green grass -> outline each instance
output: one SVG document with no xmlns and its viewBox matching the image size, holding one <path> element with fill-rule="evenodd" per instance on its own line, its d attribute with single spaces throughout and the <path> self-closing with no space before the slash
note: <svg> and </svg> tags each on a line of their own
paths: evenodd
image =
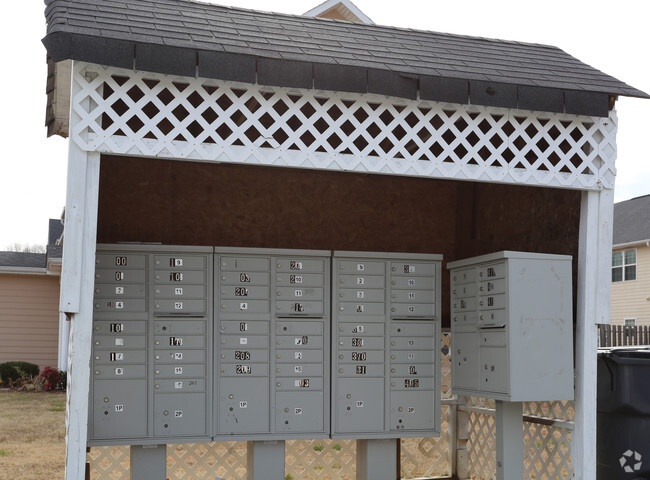
<svg viewBox="0 0 650 480">
<path fill-rule="evenodd" d="M 10 451 L 4 450 L 0 450 L 0 457 L 4 457 L 12 455 L 12 452 Z"/>
</svg>

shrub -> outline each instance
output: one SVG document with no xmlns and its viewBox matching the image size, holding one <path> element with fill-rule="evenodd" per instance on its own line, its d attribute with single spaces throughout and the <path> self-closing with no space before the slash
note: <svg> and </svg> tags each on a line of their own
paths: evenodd
<svg viewBox="0 0 650 480">
<path fill-rule="evenodd" d="M 4 383 L 12 384 L 14 382 L 21 379 L 31 377 L 37 377 L 39 374 L 39 369 L 37 365 L 27 362 L 16 361 L 12 362 L 7 362 L 0 365 L 0 377 Z"/>
<path fill-rule="evenodd" d="M 66 390 L 67 388 L 67 372 L 62 370 L 59 370 L 59 374 L 60 376 L 59 381 L 57 385 L 57 388 L 61 390 Z"/>
<path fill-rule="evenodd" d="M 62 374 L 66 373 L 51 367 L 45 367 L 43 371 L 41 372 L 40 377 L 43 382 L 43 386 L 45 390 L 49 391 L 57 389 L 65 389 L 65 386 L 62 387 L 62 383 L 64 385 L 66 379 L 62 379 Z"/>
</svg>

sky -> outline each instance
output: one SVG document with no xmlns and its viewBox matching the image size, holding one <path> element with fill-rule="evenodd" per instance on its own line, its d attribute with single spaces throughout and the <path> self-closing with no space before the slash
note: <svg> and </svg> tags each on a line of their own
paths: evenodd
<svg viewBox="0 0 650 480">
<path fill-rule="evenodd" d="M 356 6 L 377 24 L 441 32 L 544 44 L 557 46 L 586 63 L 645 92 L 650 93 L 650 27 L 650 0 L 555 0 L 533 1 L 511 0 L 402 0 L 390 2 L 385 0 L 352 0 Z M 0 78 L 0 138 L 4 147 L 0 156 L 0 251 L 15 243 L 46 244 L 48 218 L 60 218 L 65 202 L 67 155 L 67 140 L 59 137 L 47 138 L 45 123 L 46 52 L 40 40 L 45 34 L 44 1 L 20 0 L 5 4 L 5 19 L 11 19 L 0 32 L 4 74 Z M 615 202 L 650 194 L 650 147 L 645 142 L 650 136 L 650 100 L 621 97 L 616 106 L 619 121 L 617 171 Z M 216 3 L 237 7 L 299 15 L 317 6 L 322 0 L 222 0 Z"/>
</svg>

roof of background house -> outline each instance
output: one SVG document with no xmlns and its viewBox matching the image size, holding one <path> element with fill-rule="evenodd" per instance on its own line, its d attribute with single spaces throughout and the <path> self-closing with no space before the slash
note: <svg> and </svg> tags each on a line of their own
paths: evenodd
<svg viewBox="0 0 650 480">
<path fill-rule="evenodd" d="M 34 268 L 45 268 L 46 264 L 46 254 L 42 253 L 9 252 L 3 251 L 0 254 L 0 266 L 9 267 Z"/>
<path fill-rule="evenodd" d="M 650 98 L 647 94 L 585 64 L 556 47 L 308 17 L 255 11 L 184 0 L 45 0 L 48 29 L 43 41 L 53 61 L 72 59 L 131 69 L 194 77 L 197 73 L 203 77 L 289 87 L 372 93 L 430 100 L 567 113 L 607 116 L 610 94 Z"/>
<path fill-rule="evenodd" d="M 629 200 L 617 203 L 614 206 L 613 242 L 614 246 L 624 244 L 646 241 L 650 240 L 650 195 L 646 195 Z"/>
<path fill-rule="evenodd" d="M 63 233 L 64 227 L 61 219 L 49 219 L 48 232 L 48 241 L 47 246 L 55 246 Z"/>
</svg>

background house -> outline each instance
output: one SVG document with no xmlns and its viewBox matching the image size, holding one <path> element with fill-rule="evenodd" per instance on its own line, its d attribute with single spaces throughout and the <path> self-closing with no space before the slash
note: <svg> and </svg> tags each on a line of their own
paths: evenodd
<svg viewBox="0 0 650 480">
<path fill-rule="evenodd" d="M 63 223 L 57 219 L 50 219 L 47 253 L 0 252 L 0 363 L 11 361 L 27 361 L 38 365 L 41 370 L 46 366 L 60 366 L 59 344 L 67 345 L 67 339 L 59 343 L 59 296 L 62 249 L 58 244 L 63 232 Z"/>
<path fill-rule="evenodd" d="M 612 324 L 631 326 L 640 325 L 650 325 L 650 195 L 646 195 L 615 204 L 614 209 L 614 220 L 612 266 L 611 317 Z"/>
</svg>

